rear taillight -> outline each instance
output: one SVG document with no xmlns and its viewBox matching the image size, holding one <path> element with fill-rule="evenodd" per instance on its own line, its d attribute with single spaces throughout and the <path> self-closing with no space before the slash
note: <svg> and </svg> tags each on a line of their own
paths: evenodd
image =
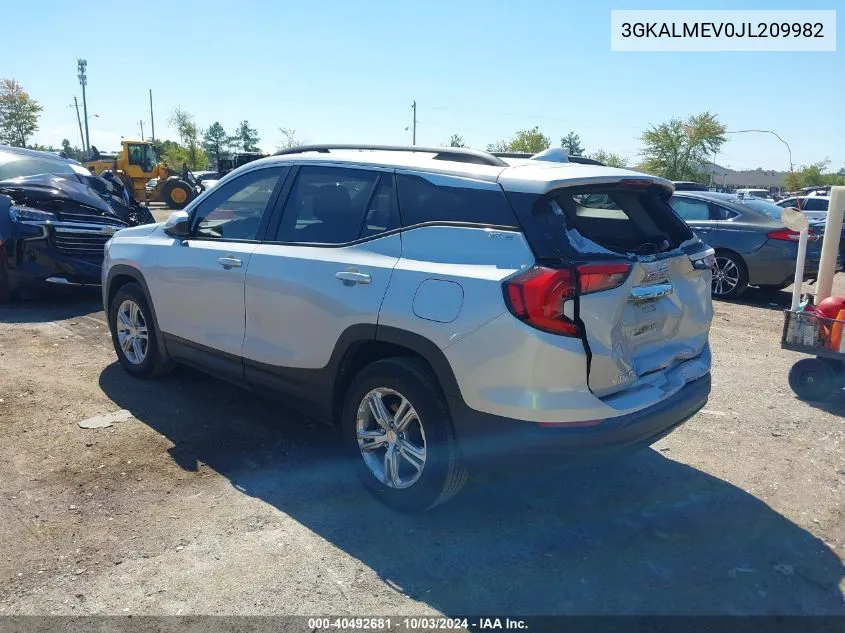
<svg viewBox="0 0 845 633">
<path fill-rule="evenodd" d="M 503 284 L 504 296 L 509 309 L 516 317 L 535 328 L 545 331 L 566 336 L 577 337 L 581 334 L 579 327 L 564 315 L 564 303 L 576 295 L 575 274 L 571 269 L 553 269 L 540 266 L 536 266 L 508 280 Z"/>
<path fill-rule="evenodd" d="M 585 264 L 577 267 L 579 280 L 580 294 L 585 294 L 612 289 L 618 287 L 624 283 L 631 271 L 631 266 L 625 262 L 621 264 Z"/>
<path fill-rule="evenodd" d="M 771 239 L 783 241 L 792 241 L 797 242 L 799 239 L 799 232 L 789 229 L 782 229 L 774 231 L 768 233 L 768 237 Z M 808 235 L 808 241 L 815 241 L 819 239 L 817 234 L 810 232 Z"/>
<path fill-rule="evenodd" d="M 536 266 L 506 281 L 503 287 L 505 299 L 509 309 L 517 318 L 538 329 L 560 335 L 576 337 L 582 335 L 579 326 L 565 315 L 565 303 L 579 294 L 587 294 L 618 287 L 624 283 L 631 271 L 631 264 L 605 264 L 582 264 L 573 269 L 554 269 L 541 266 Z"/>
</svg>

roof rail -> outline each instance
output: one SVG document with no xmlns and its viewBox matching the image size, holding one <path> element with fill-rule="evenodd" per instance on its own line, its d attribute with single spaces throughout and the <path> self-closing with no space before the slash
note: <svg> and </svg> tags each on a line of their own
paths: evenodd
<svg viewBox="0 0 845 633">
<path fill-rule="evenodd" d="M 407 146 L 356 144 L 316 144 L 299 146 L 278 151 L 274 155 L 286 155 L 310 152 L 328 153 L 333 150 L 365 150 L 426 153 L 435 154 L 434 159 L 486 165 L 501 167 L 508 167 L 508 164 L 490 153 L 467 148 Z"/>
</svg>

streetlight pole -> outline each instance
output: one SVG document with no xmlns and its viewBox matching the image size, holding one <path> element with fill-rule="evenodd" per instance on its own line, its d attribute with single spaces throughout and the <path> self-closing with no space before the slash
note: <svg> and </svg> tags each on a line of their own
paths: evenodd
<svg viewBox="0 0 845 633">
<path fill-rule="evenodd" d="M 86 96 L 87 74 L 86 75 L 87 61 L 84 59 L 78 59 L 78 78 L 82 87 L 83 105 L 83 111 L 85 118 L 85 146 L 86 156 L 90 151 L 90 138 L 88 125 L 87 104 Z"/>
<path fill-rule="evenodd" d="M 416 145 L 416 138 L 417 116 L 417 105 L 415 99 L 412 104 L 413 116 L 412 141 L 412 145 Z"/>
<path fill-rule="evenodd" d="M 728 131 L 724 133 L 728 134 L 751 133 L 766 133 L 775 136 L 779 141 L 785 145 L 788 151 L 789 159 L 789 171 L 793 172 L 793 164 L 791 148 L 787 142 L 779 135 L 775 131 L 760 129 L 749 129 L 745 130 Z"/>
<path fill-rule="evenodd" d="M 82 123 L 80 114 L 78 101 L 76 96 L 74 96 L 74 108 L 75 106 L 78 122 L 80 135 L 82 150 L 84 153 L 85 149 L 85 139 L 83 134 Z"/>
</svg>

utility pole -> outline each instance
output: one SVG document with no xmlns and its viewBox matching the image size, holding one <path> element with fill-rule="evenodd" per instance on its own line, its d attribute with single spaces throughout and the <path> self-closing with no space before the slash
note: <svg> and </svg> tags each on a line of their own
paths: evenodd
<svg viewBox="0 0 845 633">
<path fill-rule="evenodd" d="M 153 112 L 153 108 L 152 91 L 150 88 L 149 93 L 150 106 L 151 124 L 151 141 L 155 142 L 154 119 Z"/>
<path fill-rule="evenodd" d="M 416 145 L 416 138 L 417 116 L 417 105 L 414 99 L 412 106 L 413 114 L 412 137 L 412 145 Z"/>
<path fill-rule="evenodd" d="M 83 153 L 85 150 L 85 139 L 83 133 L 82 124 L 79 110 L 79 106 L 78 101 L 76 96 L 74 96 L 74 104 L 76 111 L 78 122 L 81 142 L 81 146 Z"/>
<path fill-rule="evenodd" d="M 143 120 L 139 120 L 139 122 L 141 133 L 141 140 L 143 141 L 145 140 L 144 135 L 144 124 Z"/>
<path fill-rule="evenodd" d="M 90 138 L 88 125 L 87 106 L 86 94 L 87 76 L 86 72 L 87 62 L 85 59 L 78 59 L 78 77 L 82 87 L 83 105 L 83 113 L 85 117 L 85 148 L 86 156 L 90 151 Z"/>
</svg>

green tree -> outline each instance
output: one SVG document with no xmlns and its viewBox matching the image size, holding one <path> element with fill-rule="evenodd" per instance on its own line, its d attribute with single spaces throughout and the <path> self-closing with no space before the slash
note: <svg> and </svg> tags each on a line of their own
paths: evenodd
<svg viewBox="0 0 845 633">
<path fill-rule="evenodd" d="M 223 127 L 219 122 L 215 122 L 204 132 L 202 145 L 209 159 L 214 161 L 215 166 L 219 167 L 220 159 L 220 154 L 225 151 L 228 144 L 229 137 Z"/>
<path fill-rule="evenodd" d="M 673 119 L 649 128 L 642 134 L 641 139 L 644 145 L 642 153 L 645 158 L 642 166 L 647 172 L 673 180 L 686 180 L 706 182 L 708 175 L 704 166 L 726 141 L 725 127 L 713 113 L 705 112 L 700 114 L 691 116 L 685 120 Z"/>
<path fill-rule="evenodd" d="M 580 136 L 573 131 L 570 131 L 566 136 L 561 139 L 561 147 L 566 149 L 568 155 L 582 156 L 585 155 L 585 149 L 580 143 Z"/>
<path fill-rule="evenodd" d="M 279 131 L 282 135 L 282 139 L 277 149 L 282 150 L 301 146 L 303 143 L 296 138 L 296 130 L 289 128 L 281 128 L 280 126 Z"/>
<path fill-rule="evenodd" d="M 239 126 L 234 136 L 230 138 L 231 144 L 241 150 L 248 152 L 253 152 L 260 151 L 258 147 L 258 143 L 260 139 L 256 128 L 250 127 L 248 121 L 244 119 Z"/>
<path fill-rule="evenodd" d="M 69 158 L 76 160 L 81 160 L 84 154 L 80 148 L 71 145 L 70 141 L 66 138 L 61 141 L 61 149 L 67 156 Z"/>
<path fill-rule="evenodd" d="M 453 134 L 450 139 L 449 146 L 450 147 L 462 148 L 467 147 L 463 140 L 461 136 L 457 134 Z"/>
<path fill-rule="evenodd" d="M 183 158 L 181 162 L 172 163 L 168 161 L 169 165 L 175 169 L 181 168 L 182 164 L 187 164 L 188 168 L 192 170 L 204 169 L 208 164 L 208 159 L 205 153 L 200 150 L 199 132 L 193 116 L 178 106 L 171 115 L 168 122 L 176 128 L 184 152 L 178 153 L 178 157 Z M 177 153 L 170 151 L 170 156 L 175 162 L 177 158 Z"/>
<path fill-rule="evenodd" d="M 830 161 L 828 159 L 808 165 L 805 165 L 787 175 L 787 187 L 791 190 L 795 190 L 806 187 L 845 185 L 845 174 L 835 173 L 830 171 Z"/>
<path fill-rule="evenodd" d="M 502 141 L 488 145 L 486 150 L 496 152 L 515 152 L 535 154 L 549 148 L 551 144 L 550 138 L 542 133 L 536 125 L 533 129 L 517 131 L 511 141 Z"/>
<path fill-rule="evenodd" d="M 1 79 L 0 84 L 0 142 L 19 147 L 25 147 L 28 139 L 38 130 L 38 119 L 43 108 L 39 103 L 28 94 L 15 79 Z"/>
<path fill-rule="evenodd" d="M 600 149 L 599 149 L 589 155 L 588 157 L 598 161 L 610 167 L 621 168 L 626 168 L 630 166 L 628 160 L 617 154 Z"/>
</svg>

